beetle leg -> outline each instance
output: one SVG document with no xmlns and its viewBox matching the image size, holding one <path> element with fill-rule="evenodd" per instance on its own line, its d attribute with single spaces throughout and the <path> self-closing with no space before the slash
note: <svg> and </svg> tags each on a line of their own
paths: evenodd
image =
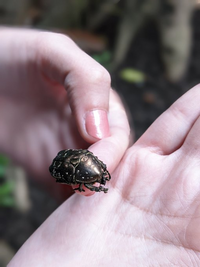
<svg viewBox="0 0 200 267">
<path fill-rule="evenodd" d="M 108 191 L 108 188 L 105 188 L 101 186 L 97 187 L 96 187 L 92 184 L 85 184 L 85 188 L 86 187 L 92 191 L 98 192 L 103 191 L 105 193 L 109 192 Z"/>
<path fill-rule="evenodd" d="M 106 179 L 103 175 L 101 182 L 101 184 L 106 185 Z"/>
<path fill-rule="evenodd" d="M 74 190 L 77 190 L 81 192 L 85 192 L 86 191 L 82 188 L 83 184 L 81 183 L 80 183 L 78 188 L 74 188 Z"/>
<path fill-rule="evenodd" d="M 112 178 L 111 177 L 110 174 L 107 170 L 105 173 L 104 171 L 103 178 L 108 181 Z"/>
</svg>

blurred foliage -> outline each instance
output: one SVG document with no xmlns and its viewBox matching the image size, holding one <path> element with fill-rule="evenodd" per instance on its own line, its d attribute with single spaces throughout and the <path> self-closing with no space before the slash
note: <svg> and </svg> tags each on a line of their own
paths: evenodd
<svg viewBox="0 0 200 267">
<path fill-rule="evenodd" d="M 0 186 L 0 206 L 9 207 L 13 207 L 15 204 L 15 202 L 13 194 L 14 186 L 14 182 L 8 181 L 4 183 Z"/>
<path fill-rule="evenodd" d="M 6 179 L 6 171 L 9 166 L 10 160 L 5 156 L 1 154 L 0 155 L 0 206 L 7 207 L 12 207 L 15 205 L 14 194 L 13 196 L 14 186 L 14 181 L 10 181 Z"/>
<path fill-rule="evenodd" d="M 9 163 L 9 159 L 3 155 L 1 153 L 0 155 L 0 178 L 4 177 L 6 172 L 6 168 L 8 167 Z"/>
<path fill-rule="evenodd" d="M 116 15 L 121 13 L 121 10 L 118 6 L 118 0 L 56 0 L 58 1 L 51 0 L 45 1 L 47 0 L 11 0 L 3 1 L 5 0 L 0 0 L 0 24 L 15 25 L 28 25 L 41 28 L 51 28 L 66 29 L 70 28 L 89 29 L 93 29 L 99 26 L 103 22 L 105 21 L 105 18 L 112 14 Z"/>
<path fill-rule="evenodd" d="M 108 45 L 105 49 L 113 49 L 112 65 L 112 69 L 117 69 L 121 65 L 127 54 L 135 37 L 148 22 L 153 20 L 160 35 L 160 56 L 163 62 L 165 75 L 170 81 L 175 82 L 180 80 L 184 75 L 187 69 L 192 44 L 191 39 L 192 33 L 190 25 L 191 17 L 196 4 L 196 0 L 183 0 L 179 1 L 167 0 L 160 1 L 160 0 L 91 0 L 18 0 L 0 0 L 0 24 L 24 26 L 32 27 L 54 31 L 62 32 L 68 35 L 68 30 L 73 31 L 78 28 L 80 31 L 89 32 L 96 36 L 103 34 L 108 40 Z M 90 47 L 91 38 L 87 38 L 85 34 L 82 40 L 79 35 L 78 40 L 81 48 L 88 53 L 91 51 L 86 48 Z M 73 32 L 72 36 L 75 36 L 74 41 L 77 41 L 77 35 Z M 99 47 L 96 42 L 96 47 Z"/>
<path fill-rule="evenodd" d="M 140 84 L 145 82 L 146 78 L 146 75 L 142 72 L 136 69 L 132 68 L 126 68 L 120 71 L 120 75 L 121 79 L 122 79 L 127 82 L 132 83 L 136 83 L 136 84 L 140 83 Z"/>
<path fill-rule="evenodd" d="M 99 54 L 93 54 L 92 56 L 94 60 L 95 58 L 95 60 L 106 68 L 109 69 L 111 62 L 112 57 L 112 53 L 110 51 L 106 50 Z"/>
<path fill-rule="evenodd" d="M 7 157 L 1 154 L 0 155 L 0 164 L 4 166 L 8 166 L 8 165 L 10 161 Z"/>
</svg>

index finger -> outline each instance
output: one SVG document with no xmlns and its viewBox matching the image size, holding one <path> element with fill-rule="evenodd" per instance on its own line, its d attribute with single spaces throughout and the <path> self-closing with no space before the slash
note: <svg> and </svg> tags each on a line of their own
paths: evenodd
<svg viewBox="0 0 200 267">
<path fill-rule="evenodd" d="M 108 115 L 110 128 L 110 136 L 102 139 L 92 145 L 88 149 L 96 156 L 102 161 L 106 164 L 107 168 L 111 175 L 117 167 L 129 145 L 130 141 L 130 129 L 126 111 L 119 97 L 115 91 L 111 90 L 110 93 L 110 98 L 109 111 Z M 80 193 L 77 191 L 75 192 L 86 196 L 92 196 L 95 193 L 84 187 L 85 192 Z M 105 186 L 109 188 L 109 183 Z M 76 188 L 77 186 L 72 187 Z"/>
</svg>

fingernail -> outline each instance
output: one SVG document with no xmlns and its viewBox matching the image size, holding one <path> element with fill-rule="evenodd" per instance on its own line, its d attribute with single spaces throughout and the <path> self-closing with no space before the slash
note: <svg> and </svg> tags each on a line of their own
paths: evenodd
<svg viewBox="0 0 200 267">
<path fill-rule="evenodd" d="M 100 139 L 109 136 L 109 127 L 107 115 L 107 112 L 103 110 L 94 110 L 86 113 L 86 122 L 85 120 L 86 126 L 86 130 L 90 136 Z"/>
</svg>

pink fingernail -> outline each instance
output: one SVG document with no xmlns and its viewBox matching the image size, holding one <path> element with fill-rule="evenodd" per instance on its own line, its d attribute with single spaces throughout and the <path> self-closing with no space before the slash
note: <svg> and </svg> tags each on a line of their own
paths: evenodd
<svg viewBox="0 0 200 267">
<path fill-rule="evenodd" d="M 93 110 L 95 111 L 90 111 L 86 113 L 86 129 L 89 135 L 96 138 L 101 139 L 105 137 L 109 136 L 109 127 L 107 115 L 107 112 L 103 110 Z"/>
</svg>

